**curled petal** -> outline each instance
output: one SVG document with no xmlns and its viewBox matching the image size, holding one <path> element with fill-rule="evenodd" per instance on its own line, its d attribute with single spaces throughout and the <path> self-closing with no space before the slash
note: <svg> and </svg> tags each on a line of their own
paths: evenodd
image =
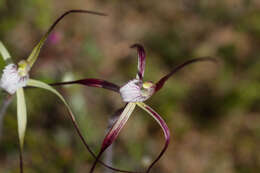
<svg viewBox="0 0 260 173">
<path fill-rule="evenodd" d="M 29 64 L 30 67 L 30 69 L 38 57 L 41 49 L 46 40 L 51 32 L 59 22 L 60 21 L 66 16 L 72 13 L 86 13 L 96 15 L 104 16 L 107 14 L 92 11 L 84 10 L 69 10 L 60 16 L 51 26 L 45 34 L 41 39 L 39 42 L 33 49 L 27 60 Z"/>
<path fill-rule="evenodd" d="M 204 58 L 198 58 L 189 60 L 180 65 L 176 67 L 168 74 L 163 77 L 156 83 L 156 87 L 155 91 L 157 92 L 158 91 L 162 88 L 164 84 L 172 75 L 186 66 L 194 63 L 205 61 L 213 62 L 217 62 L 217 60 L 213 58 L 206 57 Z"/>
<path fill-rule="evenodd" d="M 103 141 L 100 152 L 99 153 L 94 163 L 93 164 L 91 169 L 90 172 L 91 173 L 93 172 L 96 166 L 98 160 L 106 149 L 113 143 L 124 126 L 132 113 L 136 105 L 135 103 L 128 103 L 123 111 L 108 133 Z"/>
<path fill-rule="evenodd" d="M 140 80 L 144 80 L 143 79 L 145 68 L 145 62 L 146 54 L 144 49 L 142 45 L 138 44 L 135 44 L 130 47 L 132 48 L 137 48 L 138 54 L 138 72 L 136 78 Z"/>
<path fill-rule="evenodd" d="M 119 88 L 121 88 L 115 84 L 112 83 L 104 80 L 91 78 L 88 78 L 84 79 L 73 81 L 64 82 L 49 84 L 53 86 L 62 85 L 77 84 L 81 84 L 86 86 L 93 87 L 103 88 L 117 92 L 119 92 Z"/>
<path fill-rule="evenodd" d="M 162 150 L 158 156 L 152 163 L 148 168 L 146 172 L 148 173 L 156 162 L 160 159 L 166 150 L 168 146 L 170 139 L 170 133 L 169 128 L 168 128 L 166 123 L 165 122 L 158 113 L 157 114 L 154 110 L 144 103 L 140 102 L 139 102 L 136 104 L 147 112 L 156 120 L 163 130 L 164 134 L 166 140 L 164 146 Z"/>
</svg>

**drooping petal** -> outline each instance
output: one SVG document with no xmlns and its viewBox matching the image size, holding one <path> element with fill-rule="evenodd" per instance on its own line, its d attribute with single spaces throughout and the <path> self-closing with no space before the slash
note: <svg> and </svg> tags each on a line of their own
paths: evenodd
<svg viewBox="0 0 260 173">
<path fill-rule="evenodd" d="M 156 84 L 156 88 L 155 90 L 156 92 L 160 90 L 163 86 L 166 81 L 175 73 L 180 70 L 184 67 L 191 64 L 204 61 L 215 62 L 217 62 L 216 59 L 212 58 L 204 57 L 206 58 L 198 58 L 189 60 L 180 65 L 176 67 L 169 73 L 160 79 Z"/>
<path fill-rule="evenodd" d="M 86 86 L 93 87 L 103 88 L 117 92 L 119 92 L 119 88 L 120 88 L 119 86 L 110 82 L 104 80 L 91 78 L 85 78 L 87 79 L 83 79 L 74 81 L 63 82 L 50 84 L 50 85 L 55 86 L 62 85 L 77 84 L 81 84 Z"/>
<path fill-rule="evenodd" d="M 107 14 L 92 11 L 84 10 L 70 10 L 61 15 L 51 26 L 45 34 L 41 39 L 37 45 L 33 48 L 33 50 L 29 56 L 27 60 L 29 64 L 30 68 L 32 67 L 34 63 L 37 59 L 39 55 L 41 49 L 46 40 L 51 32 L 59 22 L 60 21 L 66 16 L 72 13 L 86 13 L 96 15 L 104 16 Z"/>
<path fill-rule="evenodd" d="M 135 103 L 128 103 L 123 111 L 115 123 L 112 127 L 111 129 L 106 136 L 102 144 L 102 149 L 106 149 L 117 137 L 119 133 L 122 129 L 132 113 L 136 105 Z"/>
<path fill-rule="evenodd" d="M 90 173 L 94 173 L 93 172 L 96 166 L 98 160 L 106 149 L 114 142 L 117 137 L 119 133 L 122 129 L 132 113 L 136 105 L 135 103 L 128 103 L 123 111 L 115 123 L 112 127 L 111 129 L 107 134 L 102 144 L 101 149 L 90 171 Z"/>
<path fill-rule="evenodd" d="M 144 49 L 142 45 L 138 44 L 135 44 L 130 47 L 132 48 L 137 48 L 138 54 L 138 74 L 137 72 L 136 78 L 140 80 L 144 80 L 143 79 L 145 68 L 145 62 L 146 54 Z"/>
<path fill-rule="evenodd" d="M 18 128 L 18 132 L 20 144 L 20 148 L 22 149 L 23 148 L 25 132 L 26 131 L 27 117 L 26 104 L 24 95 L 24 91 L 23 88 L 19 88 L 16 93 L 17 97 L 17 114 Z"/>
<path fill-rule="evenodd" d="M 158 156 L 152 163 L 148 168 L 146 172 L 148 173 L 154 165 L 162 156 L 166 150 L 168 146 L 170 139 L 170 132 L 168 127 L 166 123 L 165 122 L 158 113 L 157 113 L 150 107 L 144 103 L 140 102 L 139 102 L 136 104 L 147 112 L 156 120 L 163 130 L 166 142 L 165 140 L 165 142 L 164 146 L 162 150 Z"/>
<path fill-rule="evenodd" d="M 0 40 L 0 53 L 2 56 L 3 60 L 7 63 L 11 62 L 11 60 L 12 62 L 11 57 L 8 51 L 2 42 Z"/>
<path fill-rule="evenodd" d="M 112 170 L 120 172 L 132 173 L 136 173 L 124 170 L 117 169 L 110 166 L 104 163 L 97 158 L 97 157 L 88 145 L 81 132 L 79 128 L 74 115 L 70 107 L 66 101 L 60 93 L 51 86 L 43 82 L 37 80 L 29 79 L 27 85 L 32 87 L 41 88 L 49 91 L 53 93 L 58 96 L 58 97 L 65 105 L 69 113 L 70 117 L 77 132 L 77 133 L 81 139 L 84 144 L 84 145 L 86 148 L 94 158 L 104 166 Z"/>
<path fill-rule="evenodd" d="M 18 131 L 19 140 L 20 148 L 19 146 L 20 156 L 20 165 L 20 173 L 23 173 L 23 152 L 24 138 L 26 129 L 27 119 L 27 115 L 26 104 L 24 95 L 24 91 L 23 88 L 19 88 L 16 93 L 17 97 L 17 113 Z"/>
<path fill-rule="evenodd" d="M 105 131 L 104 134 L 107 134 L 112 127 L 123 111 L 126 105 L 125 106 L 119 109 L 113 114 L 109 117 L 107 126 Z M 108 164 L 109 165 L 113 166 L 114 149 L 112 148 L 114 148 L 114 144 L 113 143 L 106 149 L 106 153 L 105 151 L 103 158 L 104 163 Z M 103 171 L 103 172 L 108 173 L 113 173 L 107 168 L 106 167 Z"/>
</svg>

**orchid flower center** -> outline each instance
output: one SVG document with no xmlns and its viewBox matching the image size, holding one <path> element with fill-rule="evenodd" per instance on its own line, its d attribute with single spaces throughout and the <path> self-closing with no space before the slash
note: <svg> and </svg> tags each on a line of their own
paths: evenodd
<svg viewBox="0 0 260 173">
<path fill-rule="evenodd" d="M 4 68 L 2 76 L 0 82 L 0 87 L 6 91 L 10 94 L 14 94 L 17 90 L 18 89 L 26 86 L 27 81 L 29 78 L 29 67 L 27 62 L 23 60 L 19 62 L 18 67 L 14 64 L 9 64 Z"/>
<path fill-rule="evenodd" d="M 155 90 L 155 84 L 154 84 L 151 82 L 144 82 L 144 84 L 141 80 L 135 79 L 130 81 L 129 82 L 120 88 L 120 93 L 122 98 L 124 102 L 142 102 L 146 100 L 153 95 L 153 94 Z"/>
</svg>

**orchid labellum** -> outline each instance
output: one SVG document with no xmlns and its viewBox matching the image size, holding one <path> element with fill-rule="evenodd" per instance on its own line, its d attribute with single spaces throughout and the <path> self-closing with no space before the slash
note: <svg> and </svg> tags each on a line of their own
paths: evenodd
<svg viewBox="0 0 260 173">
<path fill-rule="evenodd" d="M 165 122 L 158 113 L 145 103 L 144 102 L 161 89 L 164 85 L 167 80 L 176 72 L 186 66 L 193 63 L 205 61 L 215 62 L 215 59 L 211 58 L 201 58 L 193 59 L 189 60 L 182 64 L 176 67 L 168 74 L 163 77 L 156 83 L 143 81 L 145 68 L 145 61 L 146 55 L 143 46 L 138 44 L 134 44 L 131 48 L 137 48 L 138 56 L 138 71 L 136 77 L 121 87 L 117 86 L 117 85 L 107 81 L 98 79 L 88 78 L 80 80 L 66 82 L 56 83 L 51 85 L 81 84 L 86 86 L 104 88 L 119 93 L 126 104 L 125 108 L 121 112 L 121 114 L 105 137 L 102 144 L 101 149 L 90 171 L 92 173 L 95 168 L 99 158 L 102 154 L 116 139 L 132 113 L 137 105 L 138 106 L 145 111 L 155 119 L 162 129 L 164 134 L 165 139 L 165 143 L 163 148 L 155 160 L 151 164 L 146 171 L 148 173 L 156 162 L 159 160 L 166 150 L 168 146 L 170 139 L 170 131 Z"/>
<path fill-rule="evenodd" d="M 74 117 L 73 113 L 68 104 L 65 100 L 62 95 L 51 86 L 43 82 L 36 80 L 30 78 L 29 73 L 30 70 L 33 66 L 39 55 L 41 49 L 51 32 L 58 23 L 66 16 L 72 13 L 84 13 L 97 15 L 101 16 L 105 16 L 105 14 L 86 10 L 71 10 L 66 12 L 62 15 L 53 23 L 49 29 L 34 48 L 28 58 L 19 62 L 18 65 L 12 62 L 11 56 L 1 41 L 0 42 L 0 54 L 6 63 L 2 76 L 0 80 L 0 87 L 7 92 L 11 96 L 16 93 L 17 99 L 17 115 L 18 129 L 20 148 L 20 171 L 23 172 L 23 166 L 22 153 L 27 121 L 27 115 L 25 98 L 24 94 L 24 90 L 23 88 L 27 86 L 45 89 L 57 95 L 60 100 L 64 103 L 68 111 L 73 124 L 76 129 L 78 134 L 86 147 L 92 155 L 92 156 L 96 158 L 94 154 L 90 149 L 84 139 L 80 131 L 79 131 L 77 123 Z M 128 172 L 126 171 L 118 170 L 106 165 L 102 162 L 100 162 L 104 165 L 109 168 L 114 170 L 124 172 Z"/>
</svg>

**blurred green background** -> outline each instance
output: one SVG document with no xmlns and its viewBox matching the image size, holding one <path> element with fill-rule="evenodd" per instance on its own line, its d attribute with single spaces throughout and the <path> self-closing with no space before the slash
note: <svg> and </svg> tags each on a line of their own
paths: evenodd
<svg viewBox="0 0 260 173">
<path fill-rule="evenodd" d="M 207 63 L 200 63 L 187 67 L 173 76 L 161 91 L 146 102 L 156 110 L 166 121 L 170 129 L 172 140 L 166 153 L 151 172 L 159 173 L 260 173 L 260 94 L 259 90 L 260 86 L 260 0 L 161 0 L 99 0 L 95 1 L 85 0 L 63 1 L 41 0 L 0 0 L 0 38 L 6 46 L 16 62 L 28 56 L 33 47 L 56 18 L 68 9 L 87 9 L 108 13 L 108 17 L 79 14 L 68 16 L 59 24 L 42 50 L 40 56 L 32 70 L 31 77 L 50 83 L 88 77 L 105 79 L 120 85 L 135 77 L 137 62 L 136 52 L 128 47 L 135 43 L 143 44 L 147 52 L 145 80 L 157 81 L 177 65 L 191 58 L 210 56 L 219 59 L 218 65 Z M 84 148 L 69 119 L 64 106 L 53 94 L 39 89 L 26 89 L 26 95 L 28 110 L 28 123 L 25 141 L 25 173 L 84 173 L 89 171 L 93 159 Z M 113 146 L 113 164 L 117 167 L 130 170 L 142 170 L 159 154 L 164 142 L 163 135 L 160 128 L 150 116 L 140 109 L 136 109 Z M 77 117 L 80 127 L 93 150 L 98 153 L 110 117 L 116 110 L 124 105 L 119 95 L 105 90 L 80 86 L 73 86 L 60 89 L 69 102 Z M 12 103 L 4 118 L 0 143 L 0 173 L 19 173 L 18 158 L 19 160 L 16 114 L 16 102 Z M 105 172 L 104 168 L 99 166 L 96 172 Z M 6 95 L 1 91 L 1 102 Z"/>
</svg>

